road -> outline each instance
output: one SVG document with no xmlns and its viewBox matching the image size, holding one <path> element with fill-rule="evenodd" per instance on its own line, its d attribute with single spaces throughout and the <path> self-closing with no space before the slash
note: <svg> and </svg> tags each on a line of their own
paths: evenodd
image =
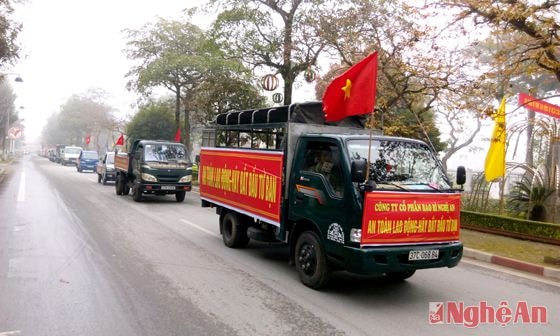
<svg viewBox="0 0 560 336">
<path fill-rule="evenodd" d="M 0 336 L 11 335 L 373 335 L 538 335 L 557 335 L 560 325 L 560 285 L 505 272 L 465 260 L 456 268 L 420 271 L 406 282 L 392 283 L 380 276 L 358 276 L 342 272 L 335 274 L 329 288 L 316 292 L 301 284 L 294 268 L 287 263 L 288 253 L 286 246 L 250 243 L 247 249 L 229 249 L 222 243 L 213 209 L 201 208 L 198 193 L 192 192 L 183 203 L 177 203 L 172 196 L 147 198 L 145 202 L 135 203 L 130 196 L 116 196 L 113 185 L 100 185 L 94 173 L 78 173 L 74 167 L 57 165 L 41 157 L 26 157 L 14 165 L 10 176 L 0 187 Z M 504 300 L 514 312 L 518 301 L 524 301 L 531 306 L 544 306 L 547 310 L 547 323 L 528 324 L 512 322 L 502 327 L 499 323 L 483 323 L 471 329 L 462 324 L 428 324 L 429 302 L 463 302 L 465 306 L 480 306 L 481 300 L 497 309 Z"/>
</svg>

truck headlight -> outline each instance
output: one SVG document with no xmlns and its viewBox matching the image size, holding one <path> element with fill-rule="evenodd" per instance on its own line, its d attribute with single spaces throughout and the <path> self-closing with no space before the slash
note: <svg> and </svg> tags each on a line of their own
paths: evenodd
<svg viewBox="0 0 560 336">
<path fill-rule="evenodd" d="M 350 232 L 350 241 L 352 242 L 359 243 L 361 242 L 362 230 L 353 228 Z"/>
<path fill-rule="evenodd" d="M 154 176 L 150 174 L 144 173 L 143 172 L 141 176 L 142 180 L 149 182 L 158 182 L 157 178 Z"/>
<path fill-rule="evenodd" d="M 191 182 L 192 180 L 192 175 L 186 175 L 182 177 L 181 177 L 178 182 L 180 183 L 184 183 Z"/>
</svg>

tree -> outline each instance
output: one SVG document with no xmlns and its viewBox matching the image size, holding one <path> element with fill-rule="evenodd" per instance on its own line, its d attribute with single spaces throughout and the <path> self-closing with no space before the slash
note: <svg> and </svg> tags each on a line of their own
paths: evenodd
<svg viewBox="0 0 560 336">
<path fill-rule="evenodd" d="M 266 103 L 266 98 L 262 96 L 254 86 L 243 80 L 232 78 L 226 78 L 214 77 L 206 81 L 200 86 L 197 94 L 194 98 L 193 102 L 196 111 L 195 116 L 196 122 L 204 125 L 209 121 L 214 119 L 217 114 L 234 110 L 239 110 L 264 107 Z"/>
<path fill-rule="evenodd" d="M 128 124 L 126 130 L 128 137 L 127 142 L 132 143 L 137 139 L 147 139 L 160 140 L 158 139 L 173 141 L 176 130 L 175 126 L 172 100 L 168 99 L 166 100 L 162 100 L 150 102 L 141 106 L 138 112 Z"/>
<path fill-rule="evenodd" d="M 379 111 L 375 113 L 375 123 L 378 128 L 382 127 L 385 134 L 405 136 L 422 139 L 430 143 L 436 151 L 440 151 L 446 147 L 439 138 L 440 134 L 435 124 L 434 109 L 440 102 L 441 92 L 455 90 L 453 72 L 458 68 L 459 63 L 447 63 L 436 57 L 424 52 L 429 29 L 416 23 L 419 15 L 414 9 L 398 1 L 377 1 L 360 0 L 345 2 L 334 10 L 330 9 L 319 14 L 317 31 L 321 31 L 321 38 L 325 41 L 327 50 L 334 52 L 341 60 L 339 64 L 334 65 L 318 84 L 316 90 L 318 100 L 322 96 L 326 86 L 334 77 L 340 74 L 348 67 L 375 50 L 378 51 L 378 71 L 376 104 Z"/>
<path fill-rule="evenodd" d="M 22 25 L 14 21 L 10 18 L 14 11 L 12 4 L 19 1 L 17 0 L 0 0 L 0 69 L 6 64 L 11 64 L 19 58 L 19 51 L 20 49 L 16 42 L 17 37 L 21 29 Z"/>
<path fill-rule="evenodd" d="M 552 177 L 545 165 L 543 169 L 538 169 L 525 165 L 519 165 L 524 171 L 521 180 L 514 183 L 513 189 L 508 198 L 508 210 L 515 215 L 523 217 L 530 220 L 539 221 L 545 221 L 547 218 L 547 211 L 546 204 L 548 199 L 554 194 L 556 190 L 551 182 Z"/>
<path fill-rule="evenodd" d="M 183 129 L 187 134 L 191 134 L 191 112 L 196 110 L 195 99 L 199 106 L 203 106 L 198 97 L 199 88 L 204 87 L 207 92 L 210 83 L 217 83 L 221 80 L 227 81 L 251 83 L 251 79 L 248 72 L 239 61 L 226 59 L 216 44 L 206 36 L 205 32 L 193 24 L 161 19 L 154 25 L 148 24 L 138 30 L 128 30 L 127 54 L 129 58 L 139 61 L 139 64 L 131 69 L 127 75 L 132 78 L 129 83 L 129 88 L 134 88 L 148 97 L 153 89 L 162 86 L 172 92 L 175 97 L 175 128 L 180 127 L 181 105 L 185 111 Z M 185 137 L 185 144 L 190 151 L 192 146 L 189 137 Z"/>
<path fill-rule="evenodd" d="M 93 136 L 93 144 L 99 152 L 108 146 L 107 140 L 114 128 L 114 120 L 112 114 L 113 108 L 105 103 L 106 94 L 101 90 L 92 89 L 82 94 L 77 94 L 73 95 L 61 106 L 60 111 L 49 118 L 46 126 L 43 131 L 43 140 L 50 144 L 69 144 L 86 147 L 85 138 L 88 135 Z M 103 136 L 104 142 L 99 141 Z"/>
<path fill-rule="evenodd" d="M 2 146 L 2 150 L 5 151 L 7 148 L 7 131 L 12 123 L 18 120 L 17 112 L 14 104 L 16 96 L 12 89 L 11 85 L 7 81 L 0 78 L 0 134 Z"/>
<path fill-rule="evenodd" d="M 316 25 L 311 24 L 315 19 L 318 8 L 327 1 L 311 0 L 228 0 L 224 1 L 212 0 L 211 5 L 219 4 L 224 9 L 218 16 L 213 28 L 216 40 L 221 43 L 231 57 L 242 60 L 253 68 L 264 67 L 271 68 L 282 77 L 284 84 L 284 104 L 290 104 L 292 100 L 292 91 L 295 80 L 298 75 L 315 65 L 318 57 L 324 47 L 315 29 Z"/>
<path fill-rule="evenodd" d="M 558 1 L 504 0 L 433 0 L 428 3 L 433 8 L 448 10 L 455 10 L 454 23 L 461 25 L 462 29 L 479 28 L 491 28 L 491 34 L 498 37 L 503 36 L 508 36 L 512 38 L 504 40 L 500 49 L 494 56 L 496 62 L 505 65 L 498 70 L 504 72 L 511 77 L 523 71 L 530 74 L 541 73 L 549 73 L 553 75 L 560 81 L 560 44 L 558 32 L 560 25 L 558 21 L 560 4 Z M 487 34 L 480 34 L 479 36 L 487 36 Z"/>
</svg>

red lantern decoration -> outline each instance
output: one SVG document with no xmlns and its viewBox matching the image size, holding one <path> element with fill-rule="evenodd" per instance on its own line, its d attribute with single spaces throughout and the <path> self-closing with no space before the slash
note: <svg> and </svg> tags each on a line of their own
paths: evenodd
<svg viewBox="0 0 560 336">
<path fill-rule="evenodd" d="M 261 78 L 261 85 L 263 89 L 267 91 L 271 91 L 275 90 L 278 86 L 279 85 L 279 81 L 277 77 L 272 74 L 268 74 Z"/>
<path fill-rule="evenodd" d="M 275 93 L 274 95 L 273 93 L 272 99 L 274 103 L 281 103 L 283 100 L 283 95 L 280 93 Z"/>
<path fill-rule="evenodd" d="M 304 77 L 307 82 L 309 83 L 313 82 L 316 78 L 316 73 L 310 68 L 308 68 L 304 73 Z"/>
</svg>

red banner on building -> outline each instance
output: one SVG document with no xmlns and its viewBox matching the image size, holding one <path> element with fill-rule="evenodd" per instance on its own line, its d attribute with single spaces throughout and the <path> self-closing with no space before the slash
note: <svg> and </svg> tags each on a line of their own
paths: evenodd
<svg viewBox="0 0 560 336">
<path fill-rule="evenodd" d="M 560 118 L 560 106 L 554 105 L 538 99 L 524 93 L 519 93 L 519 105 L 531 110 L 556 118 Z"/>
<path fill-rule="evenodd" d="M 281 183 L 283 156 L 283 152 L 270 152 L 266 151 L 218 148 L 202 148 L 200 155 L 200 192 L 201 198 L 239 211 L 250 215 L 272 224 L 280 225 Z"/>
<path fill-rule="evenodd" d="M 362 245 L 401 244 L 454 241 L 459 240 L 460 218 L 460 194 L 436 193 L 422 193 L 380 192 L 370 192 L 366 194 L 362 227 Z"/>
</svg>

